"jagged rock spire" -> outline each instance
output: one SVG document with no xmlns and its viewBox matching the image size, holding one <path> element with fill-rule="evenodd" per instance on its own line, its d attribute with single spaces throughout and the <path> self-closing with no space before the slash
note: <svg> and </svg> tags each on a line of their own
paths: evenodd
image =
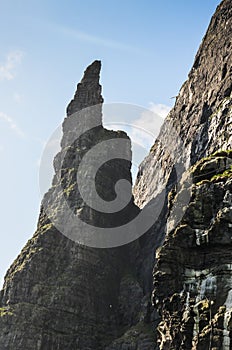
<svg viewBox="0 0 232 350">
<path fill-rule="evenodd" d="M 92 64 L 88 66 L 84 73 L 83 77 L 81 81 L 77 86 L 77 89 L 73 99 L 69 104 L 67 108 L 67 117 L 85 108 L 99 104 L 103 104 L 103 98 L 101 94 L 102 87 L 99 83 L 101 66 L 101 61 L 95 60 Z"/>
<path fill-rule="evenodd" d="M 81 349 L 102 350 L 139 319 L 143 289 L 134 278 L 135 290 L 128 301 L 126 296 L 131 284 L 128 274 L 136 275 L 134 260 L 137 255 L 137 246 L 126 245 L 121 247 L 106 249 L 91 248 L 72 240 L 79 233 L 83 238 L 100 227 L 108 232 L 109 228 L 120 227 L 137 215 L 138 209 L 133 202 L 133 196 L 125 208 L 115 213 L 100 212 L 86 203 L 83 194 L 91 196 L 92 192 L 89 186 L 83 186 L 84 191 L 80 192 L 80 179 L 82 175 L 85 180 L 85 172 L 81 172 L 79 167 L 82 160 L 96 145 L 104 143 L 104 154 L 109 154 L 118 146 L 109 142 L 116 139 L 129 141 L 123 149 L 125 156 L 120 159 L 111 158 L 103 164 L 100 162 L 95 179 L 95 186 L 100 197 L 108 203 L 115 198 L 115 185 L 121 178 L 131 183 L 130 160 L 131 148 L 128 136 L 123 132 L 104 129 L 101 124 L 101 109 L 103 100 L 99 83 L 100 61 L 95 61 L 86 70 L 73 99 L 67 109 L 67 116 L 63 124 L 63 134 L 60 151 L 56 156 L 54 162 L 55 173 L 51 189 L 44 196 L 36 232 L 7 272 L 3 289 L 0 293 L 0 350 L 13 349 L 21 350 L 68 349 Z M 91 229 L 82 229 L 67 222 L 73 213 L 83 222 L 91 225 Z M 94 168 L 98 154 L 94 152 L 94 160 L 91 156 L 87 163 L 88 172 Z M 153 340 L 149 333 L 145 339 L 146 347 L 149 339 L 152 346 Z M 63 235 L 69 226 L 71 235 Z"/>
</svg>

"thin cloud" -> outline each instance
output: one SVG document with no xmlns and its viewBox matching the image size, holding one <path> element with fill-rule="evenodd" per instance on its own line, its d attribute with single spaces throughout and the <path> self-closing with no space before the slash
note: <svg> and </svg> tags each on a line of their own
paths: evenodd
<svg viewBox="0 0 232 350">
<path fill-rule="evenodd" d="M 149 110 L 150 110 L 155 114 L 156 114 L 160 117 L 164 119 L 168 114 L 170 111 L 172 107 L 162 104 L 157 104 L 150 102 L 149 106 L 150 104 Z"/>
<path fill-rule="evenodd" d="M 135 152 L 133 152 L 133 157 L 138 156 L 139 160 L 138 162 L 139 164 L 147 154 L 158 136 L 165 117 L 167 116 L 171 108 L 172 107 L 162 104 L 149 103 L 150 107 L 146 109 L 138 106 L 122 105 L 121 110 L 119 105 L 118 109 L 113 106 L 108 111 L 106 107 L 104 110 L 104 125 L 108 128 L 115 130 L 119 130 L 120 129 L 126 131 L 130 138 L 133 144 L 132 147 L 136 148 Z M 144 151 L 143 158 L 140 157 L 142 147 Z M 116 122 L 111 122 L 112 118 L 113 120 L 120 119 Z M 114 119 L 114 114 L 118 117 Z M 140 151 L 137 150 L 140 146 Z"/>
<path fill-rule="evenodd" d="M 12 80 L 15 76 L 15 69 L 21 62 L 23 55 L 24 54 L 20 51 L 13 51 L 15 52 L 10 52 L 6 57 L 6 59 L 4 63 L 0 64 L 0 80 Z"/>
<path fill-rule="evenodd" d="M 103 106 L 103 117 L 104 125 L 107 129 L 114 130 L 123 130 L 127 133 L 131 140 L 132 146 L 132 176 L 134 181 L 138 170 L 138 166 L 144 159 L 148 155 L 151 148 L 159 134 L 162 125 L 164 121 L 164 117 L 167 115 L 171 108 L 171 107 L 161 104 L 150 103 L 150 108 L 145 109 L 144 107 L 133 105 L 116 103 Z"/>
<path fill-rule="evenodd" d="M 23 131 L 19 128 L 13 118 L 12 118 L 6 114 L 2 112 L 0 112 L 0 119 L 7 123 L 10 129 L 15 132 L 18 136 L 22 138 L 26 136 L 25 135 Z"/>
<path fill-rule="evenodd" d="M 133 137 L 136 142 L 145 146 L 149 149 L 153 144 L 155 140 L 158 136 L 164 119 L 168 114 L 171 108 L 171 107 L 162 104 L 158 104 L 150 103 L 150 109 L 142 113 L 140 117 L 133 122 L 133 124 L 135 127 L 133 131 Z"/>
<path fill-rule="evenodd" d="M 123 43 L 108 39 L 104 38 L 98 37 L 94 35 L 77 30 L 72 29 L 67 27 L 57 26 L 56 25 L 56 29 L 64 34 L 72 37 L 80 41 L 87 42 L 97 45 L 102 46 L 109 48 L 132 52 L 137 53 L 142 53 L 140 52 L 142 51 L 135 47 Z"/>
</svg>

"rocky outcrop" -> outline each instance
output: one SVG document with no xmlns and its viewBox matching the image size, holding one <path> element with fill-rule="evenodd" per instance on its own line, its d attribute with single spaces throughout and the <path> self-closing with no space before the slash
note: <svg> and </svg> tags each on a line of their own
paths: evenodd
<svg viewBox="0 0 232 350">
<path fill-rule="evenodd" d="M 162 249 L 157 252 L 157 264 L 155 268 L 153 297 L 154 303 L 161 313 L 162 320 L 158 326 L 160 349 L 230 349 L 231 340 L 232 286 L 231 272 L 232 262 L 231 257 L 232 247 L 231 243 L 232 239 L 232 152 L 221 151 L 207 158 L 204 158 L 187 172 L 183 179 L 180 190 L 174 202 L 188 190 L 190 194 L 190 202 L 180 223 L 174 229 L 170 228 Z M 175 216 L 169 218 L 172 227 Z"/>
<path fill-rule="evenodd" d="M 231 24 L 232 18 L 232 10 L 230 0 L 224 0 L 219 6 L 210 23 L 209 28 L 198 51 L 187 81 L 183 84 L 177 97 L 175 105 L 166 119 L 159 136 L 146 159 L 141 164 L 135 190 L 136 201 L 140 207 L 143 206 L 156 196 L 161 186 L 165 186 L 172 171 L 173 165 L 182 164 L 185 169 L 203 157 L 208 155 L 219 149 L 226 149 L 230 148 L 232 143 L 231 120 L 230 108 L 231 104 L 232 80 L 232 69 L 231 40 L 232 28 Z M 159 188 L 156 184 L 160 184 Z"/>
<path fill-rule="evenodd" d="M 144 207 L 157 200 L 157 194 L 165 190 L 166 195 L 163 208 L 152 230 L 145 237 L 141 247 L 140 262 L 142 271 L 147 271 L 147 280 L 150 271 L 154 268 L 153 304 L 159 311 L 161 318 L 158 334 L 160 349 L 229 349 L 229 316 L 227 312 L 230 307 L 229 297 L 230 293 L 229 270 L 231 261 L 230 253 L 231 217 L 230 208 L 231 174 L 230 169 L 231 159 L 229 155 L 211 156 L 215 151 L 231 149 L 232 141 L 232 94 L 232 63 L 231 46 L 232 24 L 232 9 L 230 1 L 224 0 L 218 7 L 200 47 L 187 80 L 181 88 L 174 107 L 166 119 L 159 136 L 147 157 L 141 165 L 134 192 L 136 202 L 140 207 Z M 194 177 L 190 176 L 188 169 L 195 164 Z M 208 289 L 213 295 L 213 300 L 209 300 Z M 226 308 L 227 322 L 223 315 Z M 154 248 L 158 253 L 154 259 Z M 227 214 L 225 220 L 219 217 Z M 206 293 L 201 291 L 205 287 Z M 217 295 L 215 290 L 217 284 Z"/>
<path fill-rule="evenodd" d="M 86 71 L 73 99 L 67 109 L 67 117 L 63 124 L 63 137 L 61 143 L 61 149 L 54 161 L 55 174 L 52 186 L 43 199 L 37 230 L 7 272 L 0 300 L 0 350 L 63 349 L 103 349 L 115 339 L 120 337 L 131 327 L 138 323 L 142 329 L 147 329 L 148 336 L 143 336 L 147 342 L 140 341 L 140 349 L 148 349 L 148 337 L 153 344 L 150 326 L 146 326 L 144 321 L 147 311 L 142 301 L 145 294 L 137 276 L 136 266 L 134 262 L 138 249 L 138 243 L 129 244 L 121 247 L 109 249 L 90 248 L 78 243 L 80 238 L 85 241 L 89 236 L 88 229 L 80 231 L 78 227 L 70 226 L 70 230 L 66 231 L 67 237 L 62 234 L 68 226 L 68 215 L 63 215 L 67 207 L 84 222 L 92 225 L 93 231 L 100 227 L 106 229 L 122 225 L 135 216 L 139 210 L 133 203 L 133 197 L 124 209 L 115 214 L 99 212 L 86 204 L 77 185 L 77 177 L 82 176 L 78 169 L 81 161 L 90 149 L 100 143 L 117 139 L 127 141 L 122 159 L 114 159 L 99 167 L 96 179 L 96 187 L 100 196 L 106 201 L 112 201 L 115 196 L 114 184 L 122 178 L 131 183 L 130 162 L 131 152 L 129 139 L 124 132 L 107 130 L 102 127 L 102 114 L 101 109 L 103 100 L 99 83 L 100 61 L 95 61 Z M 105 147 L 103 152 L 106 157 L 115 145 L 110 143 L 111 147 Z M 84 194 L 91 192 L 88 188 L 83 188 Z M 59 227 L 60 221 L 66 225 Z M 91 169 L 91 161 L 87 164 Z"/>
</svg>

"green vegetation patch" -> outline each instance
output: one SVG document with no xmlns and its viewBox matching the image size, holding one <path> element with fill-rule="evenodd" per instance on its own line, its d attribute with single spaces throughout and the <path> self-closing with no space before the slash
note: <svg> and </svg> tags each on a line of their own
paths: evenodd
<svg viewBox="0 0 232 350">
<path fill-rule="evenodd" d="M 196 164 L 190 168 L 190 173 L 193 177 L 193 182 L 197 184 L 197 185 L 201 185 L 208 182 L 215 181 L 219 179 L 223 179 L 227 178 L 231 176 L 231 168 L 232 150 L 230 149 L 228 150 L 220 150 L 214 153 L 207 157 L 203 158 Z"/>
<path fill-rule="evenodd" d="M 232 177 L 232 166 L 229 166 L 231 167 L 223 172 L 224 173 L 214 175 L 211 179 L 211 181 L 217 182 L 218 181 L 223 180 L 223 179 Z"/>
<path fill-rule="evenodd" d="M 7 316 L 12 316 L 13 314 L 12 310 L 9 309 L 9 307 L 3 307 L 1 308 L 0 309 L 0 317 Z"/>
</svg>

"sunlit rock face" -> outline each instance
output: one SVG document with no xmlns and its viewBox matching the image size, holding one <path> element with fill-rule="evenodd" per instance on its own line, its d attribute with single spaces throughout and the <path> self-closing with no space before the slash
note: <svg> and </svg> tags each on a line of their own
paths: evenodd
<svg viewBox="0 0 232 350">
<path fill-rule="evenodd" d="M 187 81 L 183 84 L 177 97 L 175 105 L 165 120 L 159 136 L 149 154 L 141 164 L 134 192 L 136 204 L 140 207 L 144 207 L 157 200 L 157 195 L 161 190 L 166 191 L 166 202 L 151 232 L 143 237 L 140 258 L 141 268 L 148 282 L 153 269 L 154 271 L 153 304 L 158 308 L 161 319 L 158 334 L 160 349 L 206 349 L 211 347 L 215 349 L 227 349 L 230 335 L 229 322 L 230 287 L 231 240 L 231 217 L 230 210 L 231 202 L 230 195 L 231 189 L 230 174 L 231 156 L 223 154 L 201 163 L 197 163 L 205 157 L 209 157 L 217 151 L 222 150 L 229 151 L 232 147 L 232 48 L 231 44 L 232 30 L 232 1 L 224 0 L 219 6 L 211 21 L 207 32 L 198 51 Z M 203 179 L 208 180 L 219 171 L 224 172 L 226 166 L 228 176 L 218 182 L 203 183 Z M 198 164 L 196 179 L 187 173 L 189 169 Z M 214 323 L 214 334 L 203 327 L 210 327 L 209 313 Z M 211 296 L 213 304 L 205 300 Z M 198 311 L 203 301 L 205 302 L 203 309 Z M 211 268 L 218 267 L 218 270 L 211 272 Z M 222 220 L 223 215 L 227 215 L 225 221 Z M 224 306 L 227 310 L 225 317 Z M 199 307 L 195 307 L 199 301 Z"/>
<path fill-rule="evenodd" d="M 156 196 L 161 187 L 165 187 L 172 173 L 173 165 L 181 164 L 184 170 L 203 157 L 211 154 L 219 149 L 227 149 L 231 148 L 232 140 L 231 112 L 232 72 L 231 38 L 232 34 L 232 9 L 230 0 L 224 0 L 218 7 L 210 23 L 209 27 L 195 58 L 193 66 L 188 76 L 188 80 L 183 84 L 176 99 L 175 105 L 169 114 L 165 121 L 158 138 L 155 142 L 149 154 L 141 164 L 135 188 L 135 199 L 137 204 L 141 207 L 143 206 Z"/>
</svg>

